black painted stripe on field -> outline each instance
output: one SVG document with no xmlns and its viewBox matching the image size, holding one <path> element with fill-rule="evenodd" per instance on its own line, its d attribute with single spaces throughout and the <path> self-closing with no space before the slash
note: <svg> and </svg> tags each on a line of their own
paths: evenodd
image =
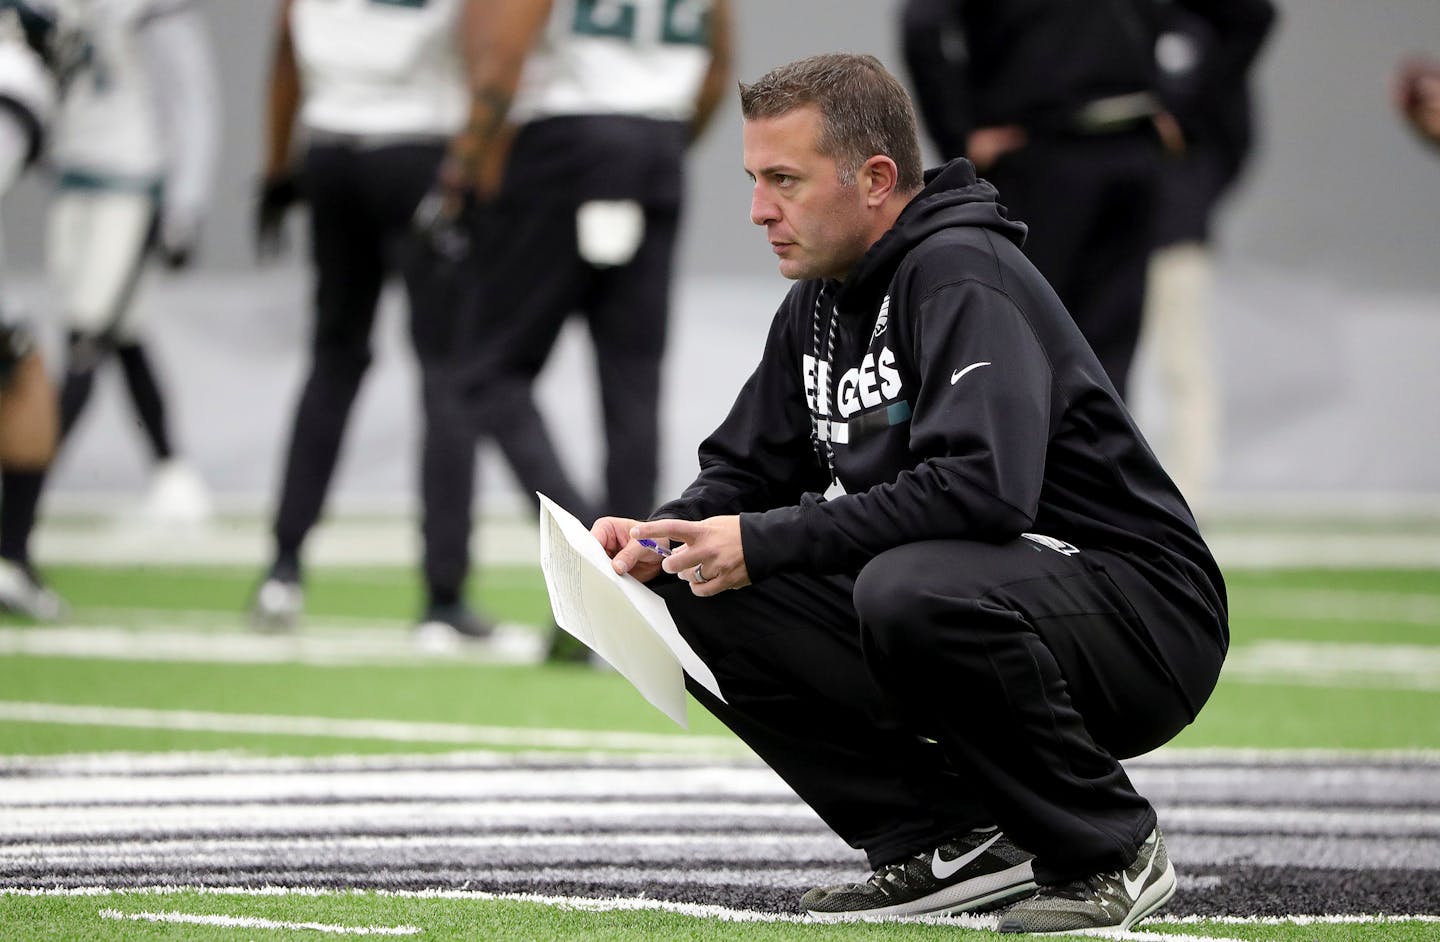
<svg viewBox="0 0 1440 942">
<path fill-rule="evenodd" d="M 184 795 L 193 764 L 172 763 L 133 775 L 111 758 L 73 776 L 63 764 L 36 759 L 28 774 L 12 775 L 17 801 L 0 800 L 0 887 L 293 886 L 317 889 L 476 890 L 604 897 L 633 896 L 791 913 L 809 885 L 863 879 L 861 857 L 836 841 L 830 856 L 824 827 L 796 799 L 775 790 L 753 761 L 720 762 L 680 758 L 553 762 L 486 756 L 473 762 L 395 760 L 378 767 L 359 760 L 213 762 L 205 800 L 167 801 L 166 794 Z M 1440 830 L 1424 817 L 1440 800 L 1440 761 L 1389 757 L 1283 761 L 1137 761 L 1133 777 L 1157 806 L 1183 881 L 1171 912 L 1240 915 L 1312 913 L 1415 913 L 1433 910 L 1440 895 Z M 468 778 L 443 783 L 441 796 L 343 794 L 344 788 L 376 789 L 367 772 L 421 774 L 427 770 Z M 563 771 L 645 773 L 664 794 L 615 794 L 606 780 L 585 784 L 599 794 L 554 794 Z M 738 781 L 751 791 L 688 790 L 714 783 L 705 771 L 746 769 Z M 251 776 L 256 799 L 215 787 L 226 775 Z M 1327 829 L 1308 820 L 1283 822 L 1284 812 L 1344 815 Z M 155 796 L 109 797 L 106 788 L 124 789 L 127 781 Z M 703 803 L 731 805 L 726 814 L 698 814 Z M 73 802 L 44 797 L 52 785 L 76 796 Z M 301 794 L 300 777 L 321 793 L 333 782 L 336 794 Z M 563 805 L 556 814 L 546 808 L 506 810 L 521 803 Z M 545 795 L 512 793 L 527 786 L 531 774 Z M 485 824 L 484 805 L 509 819 Z M 1204 821 L 1237 810 L 1238 820 Z M 219 830 L 204 829 L 210 811 Z M 503 837 L 536 839 L 504 845 Z M 440 821 L 423 820 L 428 807 Z"/>
</svg>

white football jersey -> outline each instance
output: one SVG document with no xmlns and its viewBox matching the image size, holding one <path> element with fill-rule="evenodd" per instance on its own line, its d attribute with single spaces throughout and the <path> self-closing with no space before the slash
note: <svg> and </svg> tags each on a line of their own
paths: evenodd
<svg viewBox="0 0 1440 942">
<path fill-rule="evenodd" d="M 469 96 L 460 52 L 458 20 L 461 0 L 294 0 L 289 23 L 303 88 L 302 123 L 309 128 L 335 133 L 383 136 L 449 136 L 460 128 L 468 114 Z"/>
<path fill-rule="evenodd" d="M 511 115 L 518 122 L 553 116 L 619 114 L 683 121 L 692 118 L 696 96 L 709 64 L 710 0 L 556 0 L 543 37 L 527 60 Z"/>
<path fill-rule="evenodd" d="M 87 41 L 77 19 L 72 0 L 0 0 L 0 94 L 26 109 L 42 128 L 50 123 L 57 103 L 61 81 L 86 57 Z"/>
<path fill-rule="evenodd" d="M 63 170 L 136 180 L 160 179 L 165 169 L 165 147 L 151 77 L 144 63 L 136 34 L 146 19 L 185 6 L 188 0 L 92 0 L 76 5 L 89 44 L 86 55 L 65 81 L 61 105 L 53 129 L 52 160 Z"/>
</svg>

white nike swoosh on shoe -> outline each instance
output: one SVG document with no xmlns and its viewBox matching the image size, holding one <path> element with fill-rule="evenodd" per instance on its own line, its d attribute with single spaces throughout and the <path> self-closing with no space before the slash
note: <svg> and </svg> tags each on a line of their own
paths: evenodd
<svg viewBox="0 0 1440 942">
<path fill-rule="evenodd" d="M 1003 836 L 1001 831 L 983 844 L 969 852 L 952 860 L 946 861 L 942 859 L 938 848 L 932 856 L 932 873 L 936 879 L 942 880 L 947 879 L 975 859 Z"/>
<path fill-rule="evenodd" d="M 1137 900 L 1145 884 L 1148 877 L 1154 868 L 1156 854 L 1158 849 L 1158 845 L 1151 848 L 1151 855 L 1145 868 L 1133 883 L 1128 876 L 1128 871 L 1122 871 L 1122 881 L 1129 896 L 1132 900 Z"/>
<path fill-rule="evenodd" d="M 962 369 L 953 371 L 950 380 L 951 385 L 956 384 L 961 377 L 974 370 L 981 367 L 991 365 L 991 361 L 981 361 L 972 364 Z"/>
</svg>

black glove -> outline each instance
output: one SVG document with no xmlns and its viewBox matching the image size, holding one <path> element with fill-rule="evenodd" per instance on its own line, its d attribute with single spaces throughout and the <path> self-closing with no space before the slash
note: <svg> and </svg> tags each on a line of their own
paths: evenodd
<svg viewBox="0 0 1440 942">
<path fill-rule="evenodd" d="M 438 261 L 453 264 L 462 261 L 469 256 L 471 238 L 470 229 L 475 200 L 467 193 L 452 193 L 437 185 L 424 196 L 412 216 L 411 223 L 413 234 Z"/>
<path fill-rule="evenodd" d="M 303 198 L 297 177 L 289 173 L 265 178 L 260 185 L 255 223 L 255 244 L 257 258 L 264 261 L 277 259 L 289 248 L 284 232 L 284 222 L 288 209 Z"/>
</svg>

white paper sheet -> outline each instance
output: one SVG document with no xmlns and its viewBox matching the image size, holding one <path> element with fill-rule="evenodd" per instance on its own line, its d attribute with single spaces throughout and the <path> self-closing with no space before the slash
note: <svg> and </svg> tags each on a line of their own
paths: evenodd
<svg viewBox="0 0 1440 942">
<path fill-rule="evenodd" d="M 632 576 L 616 574 L 603 548 L 582 523 L 544 495 L 536 493 L 540 500 L 540 544 L 541 566 L 556 622 L 602 657 L 637 688 L 645 698 L 682 727 L 688 728 L 684 679 L 686 673 L 720 699 L 724 699 L 714 675 L 682 637 L 662 600 Z"/>
</svg>

